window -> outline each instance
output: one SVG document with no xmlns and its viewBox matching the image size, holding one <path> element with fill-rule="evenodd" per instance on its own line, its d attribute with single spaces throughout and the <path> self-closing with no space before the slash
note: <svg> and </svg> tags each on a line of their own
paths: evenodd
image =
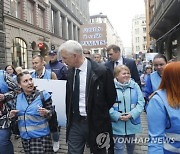
<svg viewBox="0 0 180 154">
<path fill-rule="evenodd" d="M 38 24 L 40 28 L 44 28 L 44 9 L 39 6 L 38 7 Z"/>
<path fill-rule="evenodd" d="M 27 62 L 27 46 L 25 42 L 25 41 L 20 38 L 15 38 L 13 41 L 13 47 L 12 62 L 14 67 L 20 66 L 24 69 L 27 68 L 28 65 L 27 64 L 28 60 Z"/>
<path fill-rule="evenodd" d="M 136 51 L 140 51 L 140 47 L 138 46 L 136 46 Z"/>
<path fill-rule="evenodd" d="M 34 3 L 32 1 L 28 0 L 27 3 L 27 11 L 28 17 L 27 15 L 27 20 L 29 23 L 34 24 Z"/>
<path fill-rule="evenodd" d="M 144 35 L 143 40 L 146 41 L 146 36 L 145 37 Z"/>
<path fill-rule="evenodd" d="M 80 39 L 80 35 L 79 37 L 80 33 L 80 28 L 78 28 L 77 31 L 77 41 L 81 41 L 78 39 Z"/>
<path fill-rule="evenodd" d="M 139 23 L 139 21 L 135 21 L 135 25 L 138 25 Z"/>
<path fill-rule="evenodd" d="M 76 40 L 76 27 L 77 26 L 73 25 L 73 36 L 74 38 L 72 39 Z"/>
<path fill-rule="evenodd" d="M 52 33 L 55 33 L 56 25 L 56 11 L 52 9 L 51 12 L 51 21 L 52 29 Z"/>
<path fill-rule="evenodd" d="M 62 36 L 62 38 L 66 38 L 66 33 L 64 32 L 66 32 L 65 30 L 66 26 L 65 21 L 65 17 L 63 16 L 61 16 L 61 23 L 62 31 L 60 32 L 62 32 L 60 36 Z"/>
<path fill-rule="evenodd" d="M 139 41 L 139 37 L 136 37 L 136 43 L 140 42 Z"/>
<path fill-rule="evenodd" d="M 146 50 L 147 48 L 145 44 L 143 44 L 143 50 Z"/>
<path fill-rule="evenodd" d="M 21 18 L 21 5 L 20 0 L 11 0 L 10 3 L 10 11 L 11 15 L 17 18 Z"/>
<path fill-rule="evenodd" d="M 72 34 L 72 30 L 71 23 L 68 19 L 68 29 L 67 27 L 68 31 L 68 39 L 71 39 Z"/>
<path fill-rule="evenodd" d="M 146 33 L 146 27 L 144 27 L 143 30 L 144 33 Z"/>
</svg>

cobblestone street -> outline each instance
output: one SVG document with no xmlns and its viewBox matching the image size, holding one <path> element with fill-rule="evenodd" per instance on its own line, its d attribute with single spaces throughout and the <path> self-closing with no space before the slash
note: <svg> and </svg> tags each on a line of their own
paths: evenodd
<svg viewBox="0 0 180 154">
<path fill-rule="evenodd" d="M 143 111 L 141 118 L 141 120 L 143 128 L 143 132 L 141 134 L 137 134 L 136 137 L 136 144 L 134 154 L 147 154 L 147 143 L 145 143 L 146 140 L 148 136 L 147 131 L 147 124 L 146 115 Z M 60 135 L 60 148 L 58 152 L 56 153 L 59 154 L 66 154 L 67 152 L 67 146 L 65 140 L 65 136 L 66 130 L 65 128 L 61 128 Z M 18 140 L 14 139 L 14 136 L 12 136 L 12 141 L 14 145 L 15 153 L 15 154 L 19 154 L 24 153 L 21 143 L 21 141 L 19 138 Z M 90 153 L 88 148 L 86 148 L 84 154 L 88 154 Z"/>
</svg>

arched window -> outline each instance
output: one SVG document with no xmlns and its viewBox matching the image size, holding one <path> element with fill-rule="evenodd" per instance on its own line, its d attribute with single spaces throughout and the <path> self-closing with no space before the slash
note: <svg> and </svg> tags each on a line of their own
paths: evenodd
<svg viewBox="0 0 180 154">
<path fill-rule="evenodd" d="M 28 67 L 27 62 L 27 46 L 25 42 L 25 41 L 20 38 L 15 38 L 13 42 L 13 52 L 12 59 L 12 63 L 14 67 L 20 66 L 24 69 Z"/>
</svg>

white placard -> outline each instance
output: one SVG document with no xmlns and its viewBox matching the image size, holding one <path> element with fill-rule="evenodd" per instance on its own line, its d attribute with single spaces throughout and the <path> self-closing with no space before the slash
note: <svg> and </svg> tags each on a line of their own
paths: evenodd
<svg viewBox="0 0 180 154">
<path fill-rule="evenodd" d="M 151 60 L 152 62 L 154 58 L 158 53 L 146 53 L 146 61 L 150 62 L 149 61 Z"/>
<path fill-rule="evenodd" d="M 36 87 L 37 85 L 37 89 L 41 90 L 45 90 L 51 93 L 52 93 L 52 97 L 53 105 L 55 105 L 55 109 L 57 113 L 58 122 L 59 126 L 66 126 L 66 122 L 65 107 L 65 103 L 66 87 L 66 81 L 64 80 L 56 80 L 40 79 L 35 79 L 35 77 L 33 80 Z"/>
</svg>

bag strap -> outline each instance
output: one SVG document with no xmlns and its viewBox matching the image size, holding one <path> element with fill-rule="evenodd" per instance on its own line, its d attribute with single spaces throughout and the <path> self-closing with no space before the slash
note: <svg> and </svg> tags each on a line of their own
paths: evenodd
<svg viewBox="0 0 180 154">
<path fill-rule="evenodd" d="M 42 103 L 43 107 L 45 107 L 45 101 L 43 93 L 43 91 L 40 91 L 40 96 Z"/>
<path fill-rule="evenodd" d="M 43 108 L 46 108 L 46 102 L 44 98 L 43 91 L 40 91 L 40 97 L 42 102 Z M 55 106 L 53 106 L 51 110 L 53 114 L 55 111 Z"/>
</svg>

